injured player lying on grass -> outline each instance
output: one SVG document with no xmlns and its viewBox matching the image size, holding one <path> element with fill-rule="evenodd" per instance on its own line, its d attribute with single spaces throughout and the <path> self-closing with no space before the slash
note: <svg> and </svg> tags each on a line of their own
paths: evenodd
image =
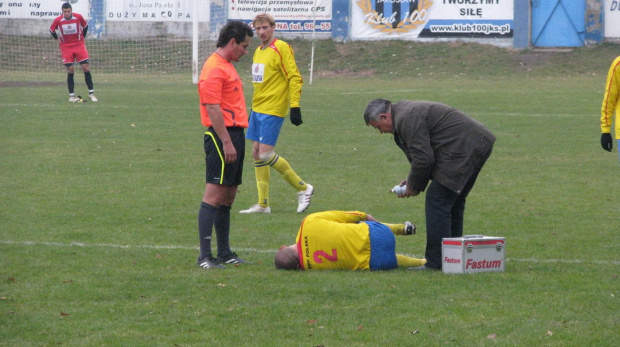
<svg viewBox="0 0 620 347">
<path fill-rule="evenodd" d="M 390 270 L 399 267 L 416 268 L 424 265 L 426 260 L 406 256 L 395 253 L 395 235 L 410 235 L 415 234 L 415 225 L 409 222 L 401 224 L 389 224 L 379 222 L 369 214 L 358 211 L 326 211 L 308 215 L 302 222 L 298 232 L 295 245 L 283 246 L 275 253 L 275 266 L 279 269 L 324 270 L 332 269 L 353 270 Z"/>
</svg>

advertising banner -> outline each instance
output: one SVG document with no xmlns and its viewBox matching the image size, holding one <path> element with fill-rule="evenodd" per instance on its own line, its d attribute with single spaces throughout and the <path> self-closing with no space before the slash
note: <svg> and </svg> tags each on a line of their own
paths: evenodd
<svg viewBox="0 0 620 347">
<path fill-rule="evenodd" d="M 80 13 L 87 21 L 89 18 L 89 0 L 4 0 L 0 0 L 0 19 L 4 18 L 23 19 L 53 19 L 63 14 L 61 7 L 65 2 L 69 2 L 72 6 L 73 12 Z"/>
<path fill-rule="evenodd" d="M 255 15 L 262 12 L 266 12 L 272 15 L 276 22 L 276 31 L 281 32 L 312 32 L 314 28 L 315 32 L 329 33 L 332 29 L 332 0 L 230 0 L 228 4 L 228 19 L 241 20 L 251 25 Z"/>
<path fill-rule="evenodd" d="M 191 22 L 193 19 L 193 0 L 105 0 L 105 17 L 107 21 L 160 21 Z M 195 0 L 198 1 L 198 20 L 207 20 L 210 16 L 210 1 Z"/>
<path fill-rule="evenodd" d="M 352 19 L 352 38 L 458 38 L 462 37 L 473 38 L 511 38 L 513 33 L 513 0 L 353 0 Z"/>
<path fill-rule="evenodd" d="M 620 0 L 605 0 L 604 5 L 605 9 L 604 16 L 604 37 L 619 38 L 620 36 Z"/>
</svg>

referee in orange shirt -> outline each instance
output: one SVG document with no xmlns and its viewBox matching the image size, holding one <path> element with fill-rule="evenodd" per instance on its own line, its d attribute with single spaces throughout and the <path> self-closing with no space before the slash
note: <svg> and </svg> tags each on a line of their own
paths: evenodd
<svg viewBox="0 0 620 347">
<path fill-rule="evenodd" d="M 218 38 L 216 51 L 206 60 L 199 77 L 198 88 L 202 124 L 207 128 L 204 138 L 204 148 L 206 156 L 206 186 L 198 216 L 198 223 L 200 243 L 200 254 L 197 261 L 198 266 L 206 269 L 225 268 L 224 264 L 237 264 L 246 262 L 231 251 L 229 244 L 230 220 L 230 210 L 236 196 L 238 187 L 242 182 L 242 177 L 245 148 L 245 138 L 244 129 L 248 127 L 248 118 L 243 91 L 242 82 L 232 62 L 246 54 L 253 32 L 247 24 L 239 21 L 231 21 L 222 27 Z M 217 257 L 213 256 L 211 248 L 212 229 L 215 229 L 217 240 Z"/>
</svg>

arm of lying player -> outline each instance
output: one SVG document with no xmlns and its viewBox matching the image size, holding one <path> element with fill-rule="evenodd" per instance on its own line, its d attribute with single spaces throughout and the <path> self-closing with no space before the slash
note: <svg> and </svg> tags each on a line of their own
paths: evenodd
<svg viewBox="0 0 620 347">
<path fill-rule="evenodd" d="M 373 216 L 367 213 L 366 214 L 366 221 L 373 221 L 378 222 Z"/>
<path fill-rule="evenodd" d="M 336 223 L 357 223 L 362 221 L 366 221 L 368 217 L 367 213 L 359 211 L 346 211 L 333 210 L 329 211 L 317 212 L 306 216 L 304 224 L 311 223 L 321 222 Z"/>
</svg>

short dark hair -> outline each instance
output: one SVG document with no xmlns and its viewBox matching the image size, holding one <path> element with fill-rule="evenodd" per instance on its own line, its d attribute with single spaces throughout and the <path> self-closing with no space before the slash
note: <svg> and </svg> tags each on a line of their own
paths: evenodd
<svg viewBox="0 0 620 347">
<path fill-rule="evenodd" d="M 61 8 L 64 9 L 72 9 L 72 7 L 70 3 L 66 2 L 64 3 L 63 4 Z"/>
<path fill-rule="evenodd" d="M 300 268 L 300 264 L 299 259 L 296 252 L 292 251 L 288 248 L 283 247 L 277 251 L 275 257 L 275 266 L 277 269 L 292 270 L 296 270 Z"/>
<path fill-rule="evenodd" d="M 253 32 L 249 25 L 244 22 L 238 21 L 230 21 L 222 27 L 220 31 L 216 46 L 217 48 L 221 48 L 226 46 L 230 40 L 230 39 L 234 38 L 236 43 L 239 44 L 245 40 L 247 36 L 253 37 Z"/>
</svg>

